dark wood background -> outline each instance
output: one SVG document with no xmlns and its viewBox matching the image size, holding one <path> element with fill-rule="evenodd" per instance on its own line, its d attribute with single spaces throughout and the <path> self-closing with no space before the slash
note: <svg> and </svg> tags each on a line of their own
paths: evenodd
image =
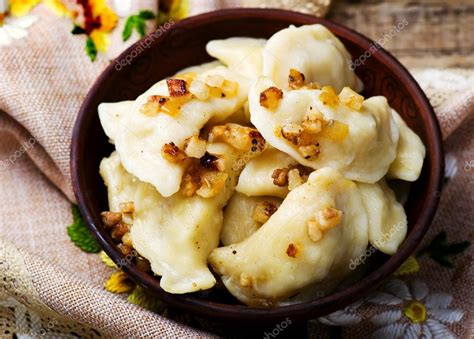
<svg viewBox="0 0 474 339">
<path fill-rule="evenodd" d="M 398 0 L 385 1 L 377 0 L 335 0 L 328 14 L 328 18 L 343 24 L 358 31 L 374 40 L 378 40 L 384 33 L 389 33 L 393 26 L 404 20 L 409 24 L 383 46 L 390 51 L 406 66 L 410 68 L 419 67 L 455 67 L 470 68 L 474 67 L 474 0 L 430 0 L 420 1 Z"/>
</svg>

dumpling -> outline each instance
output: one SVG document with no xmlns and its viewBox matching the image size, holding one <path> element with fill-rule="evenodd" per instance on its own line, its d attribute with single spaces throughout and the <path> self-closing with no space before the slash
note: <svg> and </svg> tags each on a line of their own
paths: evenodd
<svg viewBox="0 0 474 339">
<path fill-rule="evenodd" d="M 116 212 L 120 212 L 120 204 L 125 203 L 132 202 L 139 184 L 139 180 L 125 170 L 121 164 L 120 158 L 117 152 L 115 150 L 108 158 L 104 158 L 100 164 L 100 174 L 103 179 L 105 184 L 108 189 L 108 202 L 110 211 Z"/>
<path fill-rule="evenodd" d="M 419 136 L 412 131 L 407 125 L 396 111 L 392 109 L 392 113 L 400 132 L 400 136 L 397 149 L 397 154 L 395 160 L 391 165 L 387 174 L 389 178 L 395 178 L 407 181 L 416 181 L 420 175 L 426 153 L 425 147 Z"/>
<path fill-rule="evenodd" d="M 232 163 L 238 159 L 239 153 L 230 146 L 222 143 L 208 144 L 208 152 L 223 159 L 228 177 L 225 183 L 225 187 L 214 197 L 204 198 L 198 195 L 188 196 L 184 194 L 182 190 L 169 197 L 164 197 L 150 184 L 141 183 L 134 198 L 135 207 L 134 222 L 131 231 L 131 237 L 134 248 L 144 257 L 150 261 L 153 272 L 158 275 L 162 276 L 160 284 L 165 291 L 177 294 L 187 293 L 211 288 L 217 282 L 207 266 L 207 258 L 210 252 L 218 246 L 223 217 L 223 209 L 231 195 L 236 182 L 237 173 L 232 168 Z"/>
<path fill-rule="evenodd" d="M 356 183 L 361 192 L 363 201 L 368 214 L 369 224 L 369 241 L 374 247 L 387 254 L 393 255 L 405 238 L 407 231 L 407 218 L 402 205 L 397 201 L 394 193 L 387 185 L 384 179 L 375 184 Z"/>
<path fill-rule="evenodd" d="M 120 125 L 123 124 L 124 115 L 129 113 L 133 105 L 133 101 L 121 101 L 123 102 L 111 103 L 101 103 L 98 107 L 99 118 L 105 133 L 109 139 L 109 141 L 113 144 L 118 132 Z"/>
<path fill-rule="evenodd" d="M 183 147 L 186 139 L 199 135 L 201 128 L 209 121 L 217 122 L 223 120 L 235 112 L 241 109 L 247 98 L 248 88 L 248 80 L 235 74 L 226 68 L 221 66 L 197 75 L 192 74 L 177 80 L 162 80 L 136 99 L 129 114 L 125 115 L 122 123 L 119 127 L 115 140 L 116 148 L 127 171 L 133 174 L 142 181 L 152 184 L 165 197 L 170 196 L 178 191 L 184 170 L 182 164 L 170 162 L 163 157 L 162 150 L 165 144 Z"/>
<path fill-rule="evenodd" d="M 200 73 L 204 72 L 209 71 L 215 68 L 224 65 L 219 61 L 215 60 L 213 61 L 197 65 L 184 68 L 177 72 L 176 71 L 176 75 L 178 75 L 188 73 Z"/>
<path fill-rule="evenodd" d="M 269 78 L 261 78 L 250 88 L 249 101 L 251 120 L 270 145 L 288 154 L 301 164 L 316 169 L 328 166 L 337 169 L 348 179 L 370 183 L 377 182 L 386 174 L 391 163 L 395 159 L 399 133 L 386 98 L 381 96 L 373 97 L 366 100 L 346 87 L 338 97 L 331 88 L 326 87 L 321 90 L 301 89 L 288 91 L 279 89 Z"/>
<path fill-rule="evenodd" d="M 279 186 L 274 184 L 273 173 L 276 169 L 286 168 L 291 165 L 297 165 L 297 162 L 291 157 L 275 148 L 268 149 L 259 156 L 250 160 L 241 173 L 235 190 L 248 196 L 273 196 L 283 198 L 285 198 L 289 191 L 287 185 Z"/>
<path fill-rule="evenodd" d="M 305 80 L 309 82 L 315 82 L 322 86 L 331 85 L 338 91 L 347 86 L 358 92 L 362 90 L 362 83 L 350 67 L 351 57 L 347 50 L 337 37 L 332 34 L 327 28 L 319 24 L 297 27 L 291 26 L 276 33 L 269 39 L 263 51 L 263 75 L 271 79 L 281 88 L 287 88 L 290 69 L 294 69 L 304 74 Z"/>
<path fill-rule="evenodd" d="M 226 246 L 240 242 L 247 238 L 257 231 L 266 220 L 277 210 L 280 205 L 282 200 L 278 198 L 261 196 L 257 197 L 249 197 L 243 194 L 236 192 L 231 198 L 224 211 L 224 219 L 220 237 L 222 244 Z"/>
<path fill-rule="evenodd" d="M 221 40 L 211 40 L 206 46 L 206 51 L 212 56 L 219 60 L 227 66 L 233 71 L 249 78 L 254 79 L 262 75 L 263 69 L 262 56 L 262 52 L 267 40 L 265 39 L 261 39 L 242 37 L 235 37 Z"/>
<path fill-rule="evenodd" d="M 216 282 L 214 277 L 207 267 L 207 257 L 211 250 L 217 247 L 219 240 L 218 236 L 222 222 L 222 209 L 225 202 L 222 197 L 209 199 L 196 196 L 188 199 L 179 192 L 167 198 L 161 196 L 152 185 L 141 183 L 135 197 L 135 206 L 134 223 L 131 229 L 131 235 L 133 246 L 141 255 L 149 260 L 153 273 L 162 276 L 160 284 L 166 292 L 179 294 L 212 288 Z"/>
<path fill-rule="evenodd" d="M 349 272 L 349 263 L 351 258 L 356 258 L 365 251 L 368 243 L 368 223 L 367 216 L 360 193 L 353 182 L 343 178 L 335 169 L 324 168 L 312 173 L 307 182 L 291 191 L 278 209 L 260 229 L 247 239 L 237 244 L 214 249 L 209 257 L 209 262 L 212 267 L 221 277 L 223 282 L 232 295 L 247 305 L 256 306 L 272 306 L 280 300 L 290 297 L 305 287 L 324 280 L 331 271 L 338 275 Z"/>
</svg>

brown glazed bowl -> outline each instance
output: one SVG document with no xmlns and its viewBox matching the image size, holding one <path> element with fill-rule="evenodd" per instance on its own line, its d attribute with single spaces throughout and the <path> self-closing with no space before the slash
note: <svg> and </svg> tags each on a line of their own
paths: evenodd
<svg viewBox="0 0 474 339">
<path fill-rule="evenodd" d="M 440 129 L 432 108 L 423 92 L 409 73 L 392 55 L 380 48 L 355 70 L 365 84 L 364 96 L 385 95 L 391 106 L 398 111 L 410 127 L 420 136 L 428 149 L 421 176 L 412 186 L 405 206 L 408 219 L 408 235 L 395 255 L 389 256 L 377 253 L 370 256 L 360 277 L 354 280 L 350 285 L 324 297 L 293 305 L 266 309 L 253 308 L 241 304 L 223 289 L 218 287 L 204 292 L 181 295 L 169 294 L 161 289 L 159 278 L 138 270 L 131 261 L 125 259 L 101 224 L 100 211 L 108 210 L 105 186 L 99 174 L 99 164 L 102 158 L 109 156 L 113 149 L 99 123 L 97 108 L 101 102 L 114 102 L 134 99 L 158 81 L 185 67 L 211 61 L 204 48 L 209 40 L 240 36 L 268 38 L 276 32 L 291 25 L 300 25 L 321 23 L 331 30 L 343 43 L 351 54 L 354 60 L 369 50 L 373 42 L 360 34 L 333 22 L 306 15 L 288 11 L 263 9 L 230 9 L 199 15 L 173 24 L 159 30 L 152 39 L 148 37 L 129 48 L 107 67 L 90 90 L 80 110 L 73 133 L 71 156 L 72 179 L 76 197 L 81 211 L 90 229 L 107 254 L 117 263 L 123 263 L 123 270 L 135 281 L 154 293 L 172 307 L 203 317 L 227 321 L 260 324 L 280 321 L 288 317 L 293 323 L 325 315 L 343 307 L 366 295 L 402 264 L 418 245 L 429 227 L 436 210 L 440 195 L 444 165 Z"/>
</svg>

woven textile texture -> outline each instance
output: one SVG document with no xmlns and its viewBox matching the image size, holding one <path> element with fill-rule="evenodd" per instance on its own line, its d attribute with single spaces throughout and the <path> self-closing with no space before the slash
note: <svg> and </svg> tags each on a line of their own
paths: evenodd
<svg viewBox="0 0 474 339">
<path fill-rule="evenodd" d="M 86 93 L 98 75 L 116 54 L 136 40 L 137 35 L 124 45 L 119 34 L 124 24 L 120 19 L 118 31 L 112 34 L 112 47 L 92 64 L 84 52 L 84 37 L 70 35 L 71 21 L 55 16 L 39 5 L 32 14 L 39 18 L 30 28 L 28 36 L 0 49 L 0 325 L 0 337 L 25 334 L 36 336 L 77 335 L 88 338 L 113 336 L 128 337 L 144 336 L 155 337 L 205 337 L 211 335 L 130 304 L 124 297 L 105 292 L 102 286 L 112 270 L 101 263 L 98 255 L 85 253 L 72 244 L 66 233 L 66 226 L 72 223 L 70 207 L 74 200 L 70 181 L 69 148 L 74 120 Z M 435 221 L 420 248 L 426 246 L 441 230 L 447 230 L 450 242 L 472 239 L 474 172 L 474 71 L 458 68 L 412 68 L 411 71 L 431 100 L 441 124 L 447 156 L 447 181 Z M 457 260 L 455 269 L 442 268 L 427 256 L 420 259 L 421 268 L 416 277 L 427 283 L 430 291 L 450 293 L 450 308 L 462 310 L 462 317 L 448 325 L 451 332 L 460 337 L 469 337 L 472 317 L 472 247 Z M 365 303 L 347 310 L 357 321 L 344 324 L 332 317 L 329 321 L 313 321 L 310 326 L 311 334 L 328 334 L 329 327 L 320 323 L 342 326 L 346 337 L 365 337 L 383 326 L 370 320 L 382 310 L 376 303 Z M 280 7 L 294 6 L 301 11 L 322 15 L 327 12 L 330 1 L 294 1 L 278 1 Z M 232 1 L 204 1 L 190 0 L 191 14 L 213 9 L 238 6 Z M 156 1 L 133 1 L 132 13 L 145 8 L 156 9 Z M 243 1 L 245 6 L 270 6 L 268 1 Z M 384 312 L 398 312 L 402 310 L 381 305 Z M 410 284 L 413 278 L 402 278 L 404 284 Z"/>
</svg>

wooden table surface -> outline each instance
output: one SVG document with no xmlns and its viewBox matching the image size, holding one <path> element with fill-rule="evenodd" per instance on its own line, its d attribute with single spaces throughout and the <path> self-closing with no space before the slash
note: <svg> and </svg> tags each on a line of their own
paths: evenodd
<svg viewBox="0 0 474 339">
<path fill-rule="evenodd" d="M 385 34 L 389 34 L 391 29 L 398 24 L 405 27 L 385 43 L 383 47 L 391 52 L 408 68 L 423 67 L 439 67 L 444 68 L 451 67 L 474 68 L 474 0 L 432 0 L 420 1 L 398 0 L 387 1 L 375 0 L 335 0 L 327 17 L 362 33 L 375 41 L 379 39 Z"/>
</svg>

